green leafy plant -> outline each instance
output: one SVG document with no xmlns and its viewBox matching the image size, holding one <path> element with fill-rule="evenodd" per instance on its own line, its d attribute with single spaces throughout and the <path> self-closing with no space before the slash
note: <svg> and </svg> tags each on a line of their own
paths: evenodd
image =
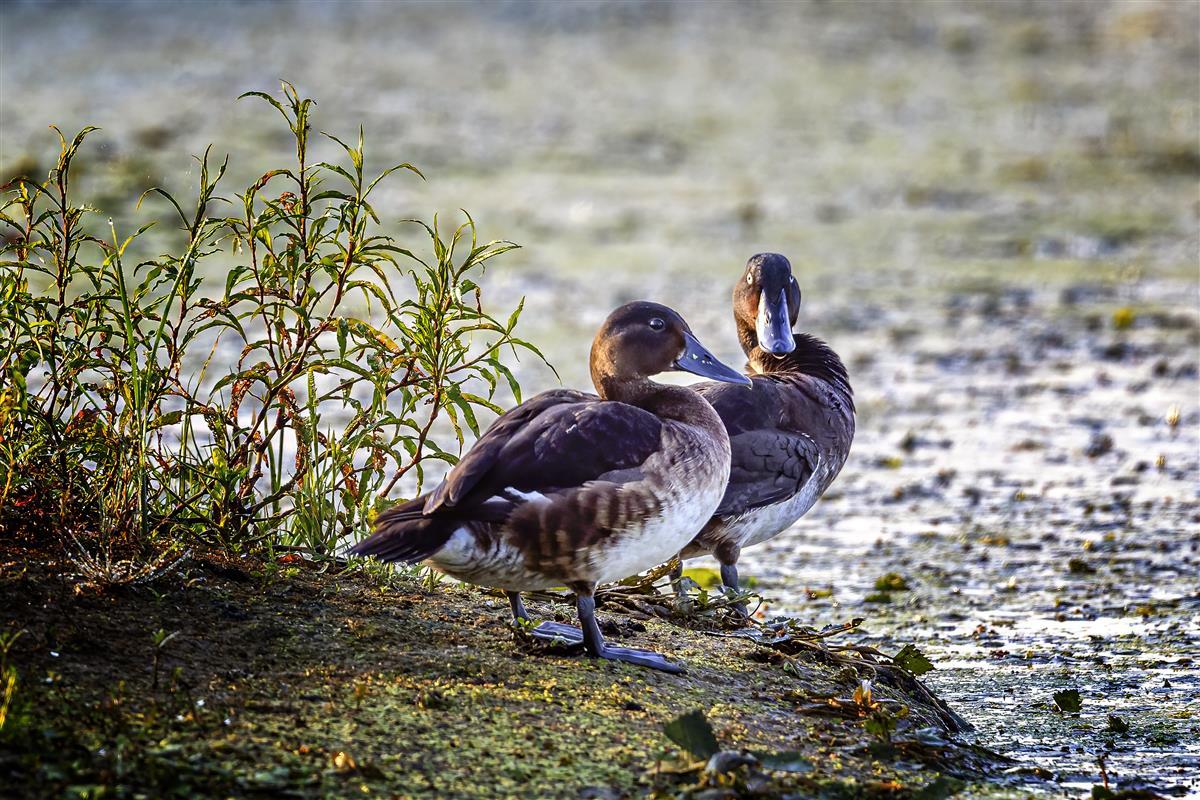
<svg viewBox="0 0 1200 800">
<path fill-rule="evenodd" d="M 900 720 L 908 716 L 909 708 L 894 701 L 888 701 L 875 697 L 872 682 L 868 680 L 862 680 L 856 688 L 852 698 L 862 720 L 864 730 L 884 744 L 889 744 Z"/>
<path fill-rule="evenodd" d="M 430 461 L 455 462 L 468 432 L 479 434 L 481 412 L 498 412 L 497 392 L 505 389 L 520 401 L 520 386 L 502 357 L 538 349 L 515 334 L 521 305 L 503 319 L 486 312 L 478 279 L 487 262 L 517 246 L 507 241 L 479 242 L 470 216 L 446 234 L 437 224 L 412 221 L 429 241 L 432 254 L 424 257 L 385 233 L 371 194 L 396 172 L 421 173 L 405 162 L 368 176 L 362 130 L 353 144 L 324 133 L 344 154 L 339 162 L 313 162 L 309 154 L 312 102 L 285 82 L 281 98 L 252 91 L 283 116 L 295 145 L 293 163 L 272 169 L 232 198 L 218 194 L 228 163 L 215 164 L 208 150 L 200 158 L 196 196 L 185 203 L 157 186 L 146 191 L 178 220 L 180 248 L 142 261 L 132 253 L 153 222 L 126 236 L 94 230 L 95 209 L 72 199 L 71 169 L 92 127 L 69 139 L 60 133 L 60 155 L 46 182 L 20 178 L 6 186 L 0 221 L 7 229 L 0 262 L 0 294 L 7 310 L 0 320 L 0 492 L 5 526 L 30 532 L 61 530 L 76 540 L 72 555 L 99 582 L 127 582 L 146 577 L 146 569 L 102 567 L 122 561 L 107 552 L 115 547 L 131 560 L 154 561 L 187 540 L 242 553 L 288 547 L 319 557 L 332 553 L 341 540 L 362 535 L 396 486 L 419 492 Z"/>
<path fill-rule="evenodd" d="M 718 752 L 720 748 L 715 735 L 703 712 L 696 710 L 684 714 L 668 722 L 664 727 L 665 736 L 695 758 L 706 760 Z"/>
</svg>

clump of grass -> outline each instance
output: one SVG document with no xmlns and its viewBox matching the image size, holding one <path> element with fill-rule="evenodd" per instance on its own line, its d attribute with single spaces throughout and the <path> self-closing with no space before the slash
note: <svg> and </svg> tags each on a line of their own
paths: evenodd
<svg viewBox="0 0 1200 800">
<path fill-rule="evenodd" d="M 471 217 L 447 233 L 433 222 L 409 221 L 429 244 L 427 256 L 385 234 L 371 194 L 395 173 L 421 174 L 407 162 L 368 176 L 361 128 L 354 144 L 325 133 L 345 154 L 338 163 L 313 162 L 309 155 L 312 102 L 285 83 L 280 97 L 252 91 L 284 117 L 294 143 L 294 157 L 232 196 L 219 193 L 227 165 L 202 154 L 195 196 L 185 201 L 157 187 L 143 194 L 165 200 L 182 233 L 180 249 L 150 258 L 136 251 L 151 222 L 128 235 L 94 224 L 99 212 L 74 198 L 70 176 L 92 127 L 69 139 L 59 131 L 60 154 L 46 181 L 18 178 L 3 187 L 0 304 L 0 523 L 36 538 L 51 532 L 83 544 L 71 549 L 90 574 L 144 576 L 144 570 L 95 568 L 118 558 L 156 560 L 185 540 L 241 553 L 292 547 L 320 556 L 332 553 L 341 539 L 362 535 L 399 481 L 419 490 L 430 460 L 454 463 L 468 429 L 477 436 L 481 412 L 497 411 L 496 394 L 506 386 L 519 401 L 521 389 L 503 357 L 537 349 L 514 334 L 521 306 L 502 318 L 486 311 L 478 278 L 487 262 L 517 246 L 507 241 L 478 242 Z"/>
</svg>

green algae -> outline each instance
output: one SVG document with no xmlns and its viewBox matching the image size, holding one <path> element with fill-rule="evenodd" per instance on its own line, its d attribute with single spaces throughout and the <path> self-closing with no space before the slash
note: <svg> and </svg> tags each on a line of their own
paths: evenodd
<svg viewBox="0 0 1200 800">
<path fill-rule="evenodd" d="M 688 710 L 704 713 L 725 749 L 788 754 L 816 765 L 812 772 L 784 779 L 836 795 L 854 785 L 891 786 L 889 796 L 914 796 L 940 773 L 980 778 L 1002 763 L 949 742 L 936 750 L 940 764 L 915 774 L 909 760 L 871 750 L 872 737 L 859 719 L 805 712 L 826 697 L 847 696 L 866 673 L 818 647 L 789 655 L 734 638 L 713 636 L 656 621 L 618 626 L 613 641 L 657 648 L 687 662 L 688 674 L 675 676 L 568 654 L 543 653 L 512 631 L 504 601 L 459 586 L 445 586 L 430 593 L 417 578 L 397 574 L 382 582 L 361 572 L 333 575 L 298 568 L 287 581 L 197 561 L 168 586 L 97 595 L 79 594 L 51 573 L 7 575 L 0 582 L 0 606 L 20 612 L 6 624 L 25 630 L 9 655 L 20 676 L 17 710 L 4 732 L 0 784 L 9 797 L 106 791 L 114 796 L 276 793 L 313 797 L 355 794 L 412 797 L 574 797 L 590 787 L 623 794 L 686 794 L 697 787 L 657 768 L 681 754 L 662 733 L 665 724 Z M 910 686 L 875 674 L 877 696 L 907 704 L 921 726 L 938 725 L 938 710 Z M 535 601 L 531 613 L 545 617 L 563 611 Z M 157 651 L 160 676 L 156 690 L 152 670 Z"/>
</svg>

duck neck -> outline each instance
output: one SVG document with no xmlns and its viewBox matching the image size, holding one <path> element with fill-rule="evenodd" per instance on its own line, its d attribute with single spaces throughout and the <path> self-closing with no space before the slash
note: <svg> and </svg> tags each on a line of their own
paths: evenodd
<svg viewBox="0 0 1200 800">
<path fill-rule="evenodd" d="M 643 377 L 598 376 L 594 382 L 601 399 L 621 402 L 641 408 L 659 417 L 713 428 L 724 435 L 724 427 L 710 405 L 694 391 L 685 387 L 660 384 Z"/>
<path fill-rule="evenodd" d="M 754 374 L 769 375 L 802 374 L 820 378 L 843 392 L 848 399 L 853 396 L 844 364 L 836 352 L 822 340 L 809 334 L 793 332 L 795 347 L 790 353 L 779 355 L 768 353 L 760 347 L 753 327 L 739 323 L 738 330 L 739 340 L 747 359 L 749 368 Z"/>
</svg>

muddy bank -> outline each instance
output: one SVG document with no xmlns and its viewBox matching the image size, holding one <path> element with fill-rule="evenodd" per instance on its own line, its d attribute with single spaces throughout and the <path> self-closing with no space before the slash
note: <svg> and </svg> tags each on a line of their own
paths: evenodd
<svg viewBox="0 0 1200 800">
<path fill-rule="evenodd" d="M 560 653 L 537 652 L 508 627 L 506 602 L 471 589 L 377 572 L 323 573 L 306 566 L 194 560 L 153 584 L 100 594 L 75 591 L 71 582 L 12 553 L 0 578 L 3 629 L 12 643 L 6 659 L 20 675 L 0 751 L 0 791 L 6 796 L 46 797 L 105 788 L 117 796 L 284 793 L 295 796 L 375 795 L 413 797 L 618 797 L 651 793 L 680 797 L 715 786 L 746 795 L 788 791 L 833 796 L 940 797 L 998 775 L 1013 763 L 955 740 L 953 715 L 903 671 L 860 652 L 836 652 L 814 640 L 777 647 L 604 612 L 612 640 L 657 648 L 687 662 L 688 674 L 677 676 Z M 756 753 L 758 766 L 728 754 L 705 763 L 664 736 L 664 725 L 693 710 L 705 715 L 720 750 Z M 534 601 L 533 615 L 569 619 L 567 606 Z M 873 697 L 853 699 L 864 678 L 872 681 Z"/>
</svg>

